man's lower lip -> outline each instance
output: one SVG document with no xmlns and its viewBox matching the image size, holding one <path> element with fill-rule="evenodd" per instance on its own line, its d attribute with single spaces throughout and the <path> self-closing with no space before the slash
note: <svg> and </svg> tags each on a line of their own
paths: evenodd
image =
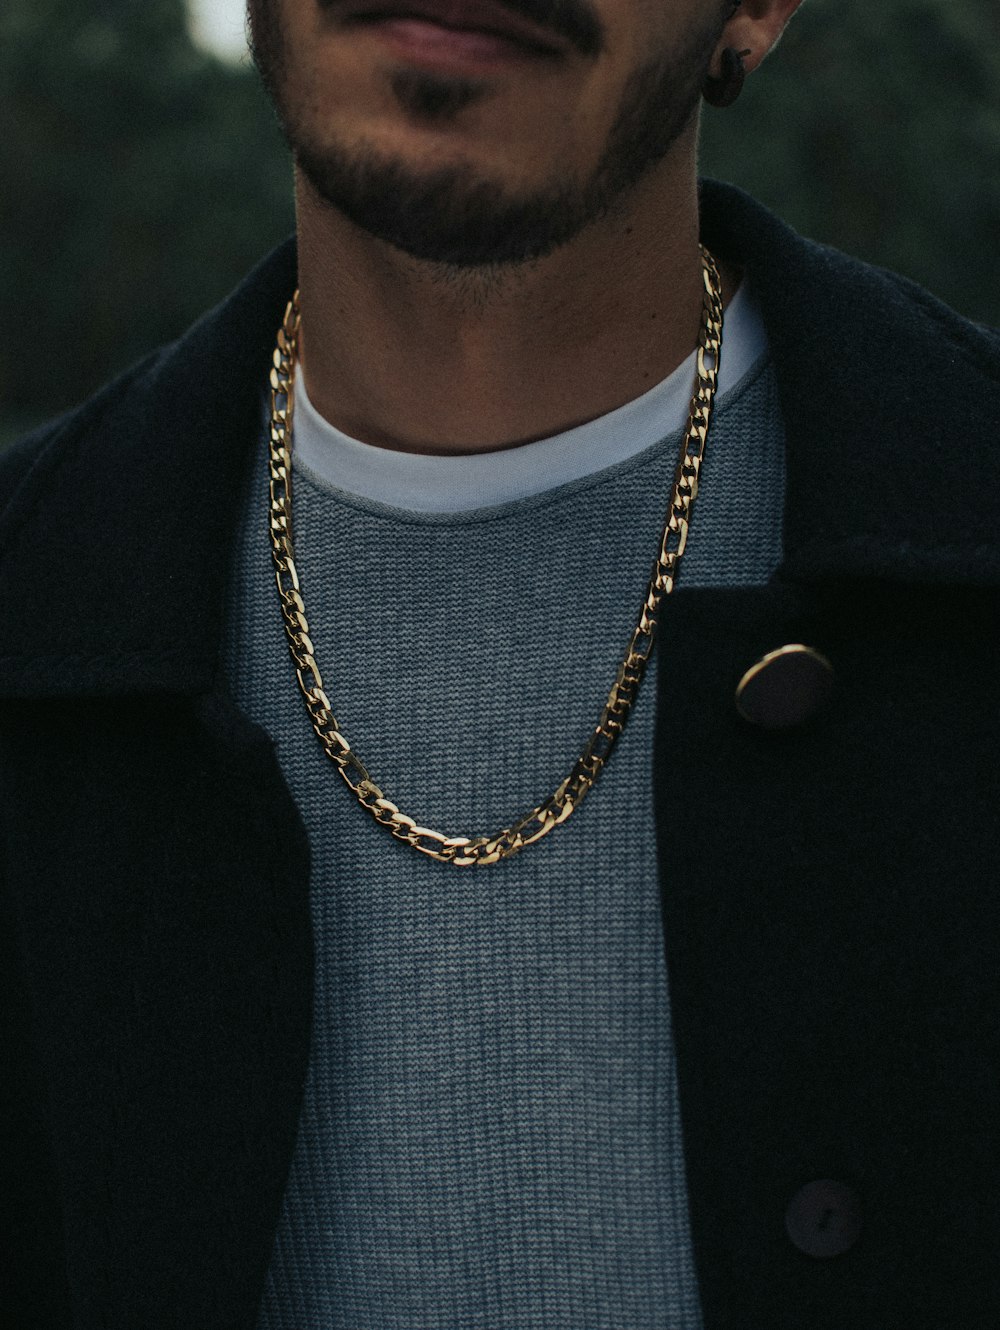
<svg viewBox="0 0 1000 1330">
<path fill-rule="evenodd" d="M 496 34 L 470 30 L 451 29 L 430 21 L 414 17 L 367 20 L 361 26 L 405 57 L 432 64 L 493 65 L 533 59 L 552 59 L 556 53 L 527 46 Z"/>
</svg>

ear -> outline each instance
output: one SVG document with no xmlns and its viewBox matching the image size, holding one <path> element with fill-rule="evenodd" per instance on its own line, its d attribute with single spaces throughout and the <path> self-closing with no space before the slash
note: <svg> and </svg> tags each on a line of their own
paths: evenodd
<svg viewBox="0 0 1000 1330">
<path fill-rule="evenodd" d="M 747 73 L 755 71 L 778 42 L 787 24 L 803 0 L 742 0 L 726 23 L 713 56 L 710 73 L 714 78 L 722 75 L 722 52 L 729 47 L 742 52 L 750 52 L 743 58 Z"/>
</svg>

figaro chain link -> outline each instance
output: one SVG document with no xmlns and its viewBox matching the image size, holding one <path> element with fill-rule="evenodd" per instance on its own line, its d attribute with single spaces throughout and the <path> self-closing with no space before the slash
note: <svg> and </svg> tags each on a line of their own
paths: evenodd
<svg viewBox="0 0 1000 1330">
<path fill-rule="evenodd" d="M 507 827 L 490 836 L 450 836 L 419 825 L 386 797 L 340 730 L 316 660 L 293 553 L 291 440 L 295 368 L 300 320 L 297 291 L 288 304 L 272 361 L 269 453 L 270 535 L 280 604 L 296 674 L 312 724 L 326 752 L 363 807 L 395 837 L 434 859 L 459 866 L 493 864 L 541 839 L 570 816 L 593 785 L 623 729 L 653 649 L 661 599 L 673 590 L 686 542 L 717 387 L 722 338 L 723 309 L 720 278 L 714 257 L 702 246 L 703 310 L 695 389 L 658 554 L 637 623 L 596 727 L 566 778 L 551 795 Z"/>
</svg>

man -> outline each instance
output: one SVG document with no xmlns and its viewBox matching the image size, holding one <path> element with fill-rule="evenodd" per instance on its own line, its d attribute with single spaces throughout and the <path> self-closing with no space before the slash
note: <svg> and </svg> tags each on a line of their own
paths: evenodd
<svg viewBox="0 0 1000 1330">
<path fill-rule="evenodd" d="M 802 240 L 737 190 L 695 180 L 699 101 L 731 102 L 777 41 L 798 0 L 252 0 L 252 42 L 295 156 L 299 233 L 190 333 L 0 459 L 3 1128 L 3 1315 L 15 1327 L 576 1330 L 989 1327 L 1000 1325 L 998 1088 L 996 619 L 1000 344 L 915 286 Z"/>
</svg>

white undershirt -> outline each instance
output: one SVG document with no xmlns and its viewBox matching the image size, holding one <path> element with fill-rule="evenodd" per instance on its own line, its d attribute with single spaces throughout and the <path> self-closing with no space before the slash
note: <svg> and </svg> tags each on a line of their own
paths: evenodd
<svg viewBox="0 0 1000 1330">
<path fill-rule="evenodd" d="M 536 494 L 607 468 L 633 456 L 685 426 L 695 381 L 696 351 L 673 372 L 641 396 L 593 420 L 551 437 L 515 447 L 472 454 L 430 456 L 370 445 L 345 434 L 320 415 L 310 401 L 302 375 L 296 385 L 293 439 L 293 463 L 327 486 L 400 509 L 423 512 L 453 512 L 488 507 Z M 758 304 L 743 282 L 725 311 L 717 402 L 732 390 L 767 352 L 767 338 Z"/>
</svg>

